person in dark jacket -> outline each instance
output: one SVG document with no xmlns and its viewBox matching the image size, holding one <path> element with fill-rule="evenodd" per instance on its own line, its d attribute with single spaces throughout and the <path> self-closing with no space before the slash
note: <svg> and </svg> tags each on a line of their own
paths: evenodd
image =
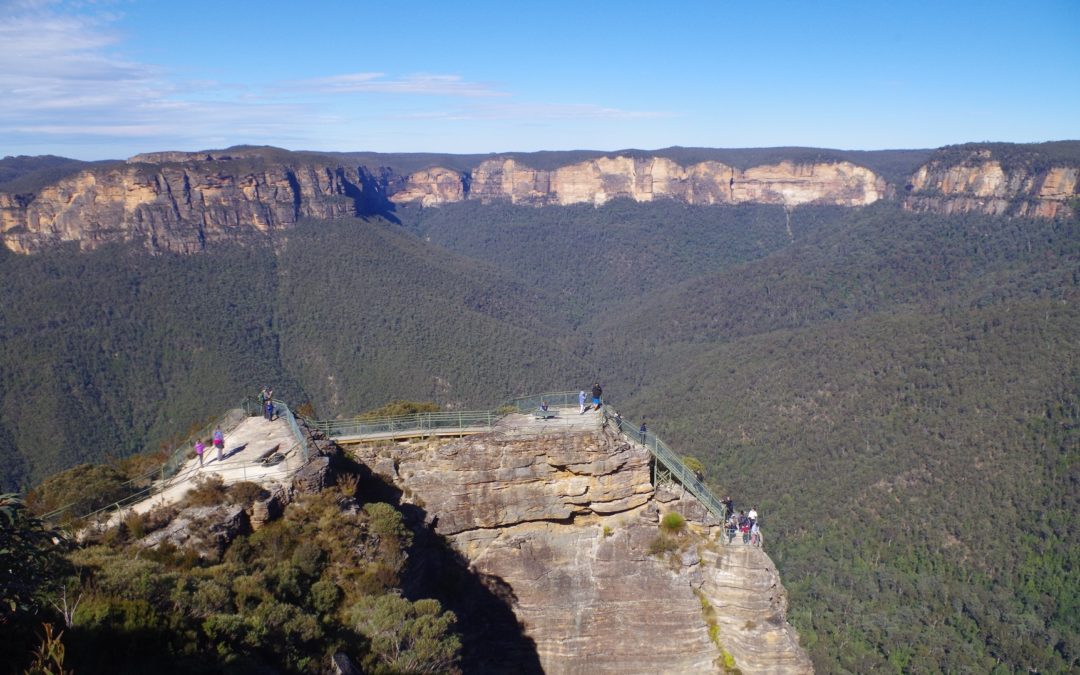
<svg viewBox="0 0 1080 675">
<path fill-rule="evenodd" d="M 599 410 L 602 404 L 602 389 L 598 382 L 593 384 L 592 391 L 592 402 L 595 409 Z"/>
</svg>

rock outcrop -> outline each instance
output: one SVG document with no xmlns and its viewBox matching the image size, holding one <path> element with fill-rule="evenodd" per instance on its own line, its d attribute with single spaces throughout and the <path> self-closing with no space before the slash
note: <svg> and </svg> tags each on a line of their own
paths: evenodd
<svg viewBox="0 0 1080 675">
<path fill-rule="evenodd" d="M 847 206 L 863 206 L 881 199 L 887 191 L 886 182 L 868 169 L 846 162 L 803 164 L 787 162 L 742 170 L 717 162 L 704 162 L 684 167 L 667 158 L 617 156 L 590 160 L 551 170 L 533 169 L 512 159 L 486 160 L 468 175 L 439 168 L 424 171 L 409 177 L 404 189 L 389 195 L 397 203 L 415 202 L 429 206 L 473 199 L 486 203 L 498 201 L 534 205 L 603 204 L 616 198 L 626 198 L 641 202 L 664 198 L 674 199 L 692 204 L 732 204 L 750 202 L 796 206 L 806 204 L 827 204 Z"/>
<path fill-rule="evenodd" d="M 474 572 L 501 587 L 547 673 L 702 673 L 722 670 L 725 649 L 743 672 L 810 673 L 812 665 L 785 619 L 786 598 L 774 566 L 759 548 L 724 545 L 719 527 L 692 521 L 686 533 L 676 536 L 678 551 L 649 553 L 658 537 L 660 514 L 679 509 L 690 518 L 705 514 L 695 500 L 657 493 L 651 482 L 648 451 L 605 428 L 528 437 L 484 435 L 461 439 L 358 447 L 352 451 L 356 458 L 379 472 L 426 512 L 427 521 L 465 557 Z"/>
<path fill-rule="evenodd" d="M 28 195 L 0 194 L 0 233 L 7 248 L 18 253 L 29 253 L 67 242 L 76 242 L 84 251 L 109 242 L 140 241 L 152 250 L 196 252 L 212 242 L 232 240 L 288 229 L 303 217 L 334 218 L 357 215 L 363 192 L 359 170 L 327 165 L 278 163 L 246 160 L 192 159 L 180 163 L 170 156 L 170 163 L 155 164 L 136 162 L 105 169 L 88 169 Z"/>
<path fill-rule="evenodd" d="M 179 512 L 166 526 L 151 533 L 139 540 L 138 545 L 144 548 L 156 548 L 164 544 L 180 549 L 193 550 L 200 558 L 216 560 L 232 540 L 239 535 L 250 531 L 250 524 L 243 506 L 223 504 L 214 506 L 189 507 Z"/>
<path fill-rule="evenodd" d="M 511 157 L 488 159 L 465 171 L 435 165 L 405 173 L 388 166 L 366 167 L 338 155 L 288 152 L 271 148 L 242 148 L 229 151 L 192 153 L 166 152 L 137 155 L 125 163 L 87 169 L 30 193 L 0 193 L 0 237 L 9 250 L 27 254 L 65 242 L 76 242 L 85 251 L 109 242 L 140 241 L 152 250 L 196 252 L 210 243 L 283 233 L 304 217 L 328 218 L 391 213 L 396 205 L 436 206 L 470 200 L 541 206 L 583 204 L 601 205 L 618 198 L 643 202 L 667 198 L 695 205 L 759 203 L 794 207 L 804 205 L 865 206 L 898 194 L 905 209 L 947 213 L 968 212 L 1031 217 L 1057 217 L 1074 208 L 1079 188 L 1077 164 L 1007 167 L 987 150 L 955 151 L 926 163 L 901 187 L 891 185 L 870 169 L 847 161 L 790 161 L 740 168 L 717 161 L 703 161 L 684 166 L 668 158 L 638 153 L 599 157 L 554 168 L 537 169 Z"/>
<path fill-rule="evenodd" d="M 906 187 L 908 193 L 902 201 L 907 210 L 952 214 L 973 212 L 986 214 L 1052 218 L 1066 213 L 1078 193 L 1080 170 L 1074 166 L 1053 166 L 1035 169 L 1020 165 L 1007 168 L 987 150 L 974 150 L 960 162 L 932 160 L 917 170 Z"/>
</svg>

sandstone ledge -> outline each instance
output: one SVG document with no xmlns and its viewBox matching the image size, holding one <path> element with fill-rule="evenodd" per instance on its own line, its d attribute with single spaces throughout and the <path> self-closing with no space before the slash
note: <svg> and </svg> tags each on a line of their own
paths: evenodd
<svg viewBox="0 0 1080 675">
<path fill-rule="evenodd" d="M 514 612 L 537 651 L 547 673 L 698 673 L 720 671 L 721 653 L 710 637 L 702 597 L 715 609 L 720 640 L 744 673 L 807 673 L 813 669 L 786 618 L 786 597 L 773 564 L 759 548 L 720 545 L 720 528 L 706 524 L 703 508 L 689 497 L 669 493 L 661 504 L 651 484 L 648 452 L 604 429 L 514 440 L 494 435 L 459 439 L 355 447 L 352 454 L 403 490 L 408 499 L 424 509 L 435 530 L 447 537 L 478 575 L 497 579 L 508 587 Z M 648 547 L 657 538 L 659 514 L 675 509 L 693 521 L 677 553 L 651 555 Z"/>
</svg>

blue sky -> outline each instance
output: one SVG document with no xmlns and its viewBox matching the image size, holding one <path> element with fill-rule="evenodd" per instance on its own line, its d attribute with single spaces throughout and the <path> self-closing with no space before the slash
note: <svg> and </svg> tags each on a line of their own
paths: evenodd
<svg viewBox="0 0 1080 675">
<path fill-rule="evenodd" d="M 84 159 L 120 158 L 147 151 L 219 148 L 242 143 L 274 145 L 291 149 L 400 152 L 485 152 L 622 148 L 810 146 L 849 149 L 918 148 L 981 140 L 1024 142 L 1080 138 L 1080 1 L 977 2 L 850 2 L 735 0 L 656 2 L 424 2 L 289 2 L 233 0 L 0 0 L 0 155 L 55 154 Z"/>
</svg>

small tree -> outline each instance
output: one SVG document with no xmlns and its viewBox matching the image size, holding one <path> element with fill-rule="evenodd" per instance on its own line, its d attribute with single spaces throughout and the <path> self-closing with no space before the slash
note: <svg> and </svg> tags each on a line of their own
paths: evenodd
<svg viewBox="0 0 1080 675">
<path fill-rule="evenodd" d="M 20 613 L 34 613 L 43 605 L 43 596 L 55 587 L 57 580 L 62 576 L 64 561 L 61 548 L 63 540 L 60 534 L 44 527 L 43 523 L 29 512 L 21 498 L 15 494 L 1 494 L 0 499 L 0 623 L 5 621 Z"/>
</svg>

